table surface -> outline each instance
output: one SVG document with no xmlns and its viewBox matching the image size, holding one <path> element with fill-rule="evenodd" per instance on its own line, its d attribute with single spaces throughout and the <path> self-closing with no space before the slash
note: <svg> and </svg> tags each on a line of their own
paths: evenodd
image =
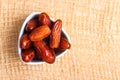
<svg viewBox="0 0 120 80">
<path fill-rule="evenodd" d="M 0 80 L 120 80 L 120 0 L 44 0 L 34 0 L 36 1 L 30 0 L 0 0 Z M 64 55 L 57 59 L 56 60 L 54 64 L 47 64 L 47 63 L 39 65 L 27 65 L 22 63 L 18 55 L 17 45 L 18 37 L 22 24 L 27 16 L 33 12 L 38 12 L 40 11 L 45 12 L 55 19 L 59 19 L 60 18 L 63 22 L 63 27 L 67 32 L 69 35 L 71 39 L 72 45 L 71 49 Z"/>
</svg>

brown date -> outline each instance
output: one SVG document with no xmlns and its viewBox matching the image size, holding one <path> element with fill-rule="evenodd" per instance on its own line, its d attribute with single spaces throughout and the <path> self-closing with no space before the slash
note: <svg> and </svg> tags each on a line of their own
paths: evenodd
<svg viewBox="0 0 120 80">
<path fill-rule="evenodd" d="M 42 57 L 42 59 L 46 62 L 52 64 L 50 63 L 54 63 L 56 57 L 54 51 L 46 45 L 46 43 L 42 40 L 40 41 L 38 41 L 34 42 L 34 47 L 38 50 Z"/>
<path fill-rule="evenodd" d="M 31 42 L 27 34 L 25 34 L 21 37 L 20 42 L 20 47 L 23 49 L 27 49 L 31 46 Z"/>
<path fill-rule="evenodd" d="M 35 59 L 39 61 L 42 60 L 41 52 L 37 49 L 35 48 L 34 47 L 35 51 Z"/>
<path fill-rule="evenodd" d="M 35 28 L 36 28 L 38 24 L 37 19 L 34 19 L 30 20 L 27 24 L 25 29 L 27 32 L 31 31 Z"/>
<path fill-rule="evenodd" d="M 51 25 L 51 21 L 50 18 L 47 13 L 44 12 L 39 15 L 39 19 L 40 25 L 46 25 L 50 26 Z"/>
<path fill-rule="evenodd" d="M 60 45 L 59 45 L 58 49 L 63 50 L 70 49 L 71 45 L 68 41 L 67 39 L 62 37 L 60 41 Z"/>
<path fill-rule="evenodd" d="M 31 41 L 38 41 L 43 39 L 49 36 L 51 32 L 50 28 L 46 25 L 43 25 L 35 29 L 30 33 L 29 37 Z"/>
<path fill-rule="evenodd" d="M 60 41 L 62 28 L 62 21 L 60 19 L 56 20 L 56 21 L 52 27 L 50 38 L 50 47 L 53 48 L 58 48 Z"/>
<path fill-rule="evenodd" d="M 22 54 L 22 58 L 24 62 L 28 62 L 32 61 L 35 56 L 35 53 L 33 49 L 27 49 L 23 51 Z"/>
</svg>

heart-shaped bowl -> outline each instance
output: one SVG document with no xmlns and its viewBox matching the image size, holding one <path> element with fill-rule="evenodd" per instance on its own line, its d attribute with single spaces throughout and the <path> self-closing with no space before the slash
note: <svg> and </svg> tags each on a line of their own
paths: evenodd
<svg viewBox="0 0 120 80">
<path fill-rule="evenodd" d="M 24 34 L 25 28 L 27 23 L 36 16 L 40 15 L 42 12 L 34 12 L 30 14 L 25 20 L 21 28 L 18 39 L 18 53 L 21 61 L 26 64 L 41 64 L 46 62 L 42 60 L 40 61 L 38 61 L 34 60 L 30 62 L 24 62 L 22 59 L 22 49 L 20 47 L 20 40 L 23 34 Z M 69 42 L 70 44 L 71 42 L 70 37 L 68 35 L 66 31 L 62 28 L 62 36 L 64 36 Z M 67 48 L 66 50 L 58 52 L 55 52 L 56 56 L 56 58 L 58 58 L 63 55 L 69 50 Z M 56 21 L 54 19 L 50 17 L 51 21 L 54 22 Z"/>
</svg>

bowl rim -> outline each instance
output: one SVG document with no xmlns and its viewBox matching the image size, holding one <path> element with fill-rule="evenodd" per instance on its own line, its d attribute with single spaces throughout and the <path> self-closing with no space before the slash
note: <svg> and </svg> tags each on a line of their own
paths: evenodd
<svg viewBox="0 0 120 80">
<path fill-rule="evenodd" d="M 22 56 L 21 55 L 22 49 L 20 47 L 20 40 L 22 36 L 26 25 L 28 21 L 29 21 L 34 17 L 37 15 L 41 14 L 43 12 L 34 12 L 30 14 L 24 21 L 21 27 L 18 38 L 18 53 L 21 61 L 26 64 L 41 64 L 45 63 L 45 61 L 31 62 L 25 62 L 22 60 Z M 70 44 L 71 44 L 71 41 L 69 36 L 66 31 L 65 31 L 63 27 L 62 26 L 62 31 L 65 35 Z M 56 59 L 60 57 L 66 53 L 69 49 L 66 49 L 66 50 L 62 52 L 58 55 L 57 54 Z M 54 22 L 56 21 L 54 19 L 50 17 L 50 19 Z"/>
</svg>

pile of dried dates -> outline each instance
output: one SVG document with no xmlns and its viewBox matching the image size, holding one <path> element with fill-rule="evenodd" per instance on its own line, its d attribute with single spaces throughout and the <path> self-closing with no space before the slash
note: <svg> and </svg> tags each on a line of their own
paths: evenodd
<svg viewBox="0 0 120 80">
<path fill-rule="evenodd" d="M 54 63 L 56 56 L 56 52 L 59 51 L 63 51 L 70 48 L 71 46 L 71 45 L 68 41 L 66 37 L 62 36 L 62 21 L 59 19 L 57 19 L 54 23 L 51 19 L 50 21 L 50 17 L 44 12 L 40 14 L 32 19 L 26 24 L 24 32 L 20 40 L 20 46 L 22 50 L 22 58 L 24 62 L 29 62 L 34 60 L 39 61 L 43 60 L 44 61 L 51 64 L 52 63 Z"/>
</svg>

